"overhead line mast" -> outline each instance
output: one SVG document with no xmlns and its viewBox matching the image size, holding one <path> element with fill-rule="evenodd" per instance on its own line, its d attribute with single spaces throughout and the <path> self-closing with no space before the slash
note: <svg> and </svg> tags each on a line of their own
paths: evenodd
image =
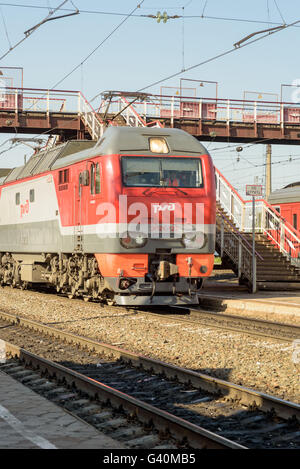
<svg viewBox="0 0 300 469">
<path fill-rule="evenodd" d="M 272 149 L 271 144 L 267 144 L 266 159 L 266 198 L 267 200 L 269 196 L 272 191 L 272 165 L 271 161 L 272 153 Z"/>
</svg>

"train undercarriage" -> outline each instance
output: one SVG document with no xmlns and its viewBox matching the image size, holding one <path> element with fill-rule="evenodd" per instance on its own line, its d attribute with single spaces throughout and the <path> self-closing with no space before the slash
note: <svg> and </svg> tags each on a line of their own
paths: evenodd
<svg viewBox="0 0 300 469">
<path fill-rule="evenodd" d="M 70 254 L 36 254 L 0 253 L 0 286 L 10 285 L 15 288 L 25 289 L 40 286 L 53 288 L 58 292 L 71 298 L 82 297 L 85 301 L 96 300 L 112 305 L 116 304 L 125 306 L 193 304 L 198 303 L 197 293 L 202 286 L 203 279 L 188 277 L 179 277 L 178 270 L 173 258 L 167 258 L 163 257 L 149 260 L 150 264 L 148 273 L 144 277 L 132 278 L 125 277 L 121 274 L 117 277 L 103 277 L 99 271 L 98 262 L 93 254 L 74 253 Z"/>
</svg>

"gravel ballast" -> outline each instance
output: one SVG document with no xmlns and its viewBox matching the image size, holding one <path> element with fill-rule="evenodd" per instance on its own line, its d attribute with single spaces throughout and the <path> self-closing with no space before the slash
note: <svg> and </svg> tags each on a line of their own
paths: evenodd
<svg viewBox="0 0 300 469">
<path fill-rule="evenodd" d="M 270 340 L 258 339 L 239 333 L 224 332 L 204 326 L 185 325 L 173 319 L 162 321 L 137 310 L 112 307 L 95 303 L 86 303 L 81 300 L 71 300 L 54 294 L 17 290 L 6 287 L 0 289 L 0 309 L 65 330 L 124 348 L 137 353 L 201 372 L 289 400 L 300 403 L 300 353 L 295 353 L 294 344 L 276 343 Z"/>
</svg>

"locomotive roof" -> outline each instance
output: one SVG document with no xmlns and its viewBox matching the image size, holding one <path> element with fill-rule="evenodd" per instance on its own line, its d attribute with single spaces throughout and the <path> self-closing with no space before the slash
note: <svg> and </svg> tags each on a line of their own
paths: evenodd
<svg viewBox="0 0 300 469">
<path fill-rule="evenodd" d="M 202 153 L 206 151 L 202 144 L 195 138 L 191 135 L 179 129 L 165 128 L 144 128 L 116 127 L 109 127 L 95 147 L 105 154 L 114 154 L 125 153 L 129 151 L 136 153 L 139 152 L 151 155 L 153 153 L 149 151 L 149 145 L 148 138 L 156 136 L 161 137 L 165 137 L 172 153 L 176 152 L 180 153 L 185 152 L 198 153 Z"/>
<path fill-rule="evenodd" d="M 3 180 L 4 181 L 9 173 L 11 172 L 11 168 L 0 168 L 0 186 Z"/>
<path fill-rule="evenodd" d="M 70 141 L 52 148 L 45 149 L 33 155 L 24 166 L 19 167 L 9 170 L 9 174 L 0 174 L 0 185 L 52 170 L 62 168 L 98 155 L 111 154 L 140 154 L 153 156 L 149 149 L 149 136 L 165 137 L 172 155 L 191 154 L 202 154 L 207 152 L 203 145 L 195 138 L 189 134 L 179 129 L 163 128 L 150 128 L 112 127 L 107 128 L 102 137 L 98 142 L 87 140 Z"/>
<path fill-rule="evenodd" d="M 56 161 L 52 168 L 55 169 L 72 164 L 81 160 L 87 159 L 98 155 L 121 154 L 138 154 L 153 156 L 153 154 L 149 149 L 149 137 L 157 136 L 166 138 L 170 151 L 172 155 L 191 154 L 202 154 L 207 152 L 203 145 L 193 136 L 179 129 L 163 128 L 135 128 L 123 126 L 117 127 L 112 126 L 107 128 L 102 137 L 93 147 L 86 151 L 70 155 L 62 160 Z"/>
<path fill-rule="evenodd" d="M 298 183 L 294 183 L 275 191 L 270 194 L 268 198 L 268 202 L 273 205 L 278 204 L 296 202 L 300 202 L 300 184 Z"/>
<path fill-rule="evenodd" d="M 94 146 L 96 142 L 88 140 L 80 140 L 76 141 L 70 141 L 56 146 L 52 148 L 47 148 L 32 155 L 28 162 L 23 166 L 14 168 L 7 170 L 5 174 L 2 174 L 0 169 L 0 185 L 17 180 L 21 179 L 51 170 L 55 161 L 66 157 L 70 154 L 72 154 Z"/>
</svg>

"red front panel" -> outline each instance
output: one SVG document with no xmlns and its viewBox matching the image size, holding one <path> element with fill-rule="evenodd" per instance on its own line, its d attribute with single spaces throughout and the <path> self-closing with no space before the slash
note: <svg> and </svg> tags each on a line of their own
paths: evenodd
<svg viewBox="0 0 300 469">
<path fill-rule="evenodd" d="M 148 271 L 148 254 L 134 254 L 95 254 L 98 264 L 101 275 L 105 277 L 143 277 Z"/>
<path fill-rule="evenodd" d="M 178 254 L 176 257 L 176 263 L 178 267 L 179 271 L 179 275 L 182 277 L 206 277 L 210 276 L 214 266 L 214 254 L 189 254 L 191 255 L 183 254 Z M 207 271 L 204 273 L 200 272 L 201 267 L 206 267 Z M 191 275 L 190 270 L 189 259 L 191 259 Z"/>
</svg>

